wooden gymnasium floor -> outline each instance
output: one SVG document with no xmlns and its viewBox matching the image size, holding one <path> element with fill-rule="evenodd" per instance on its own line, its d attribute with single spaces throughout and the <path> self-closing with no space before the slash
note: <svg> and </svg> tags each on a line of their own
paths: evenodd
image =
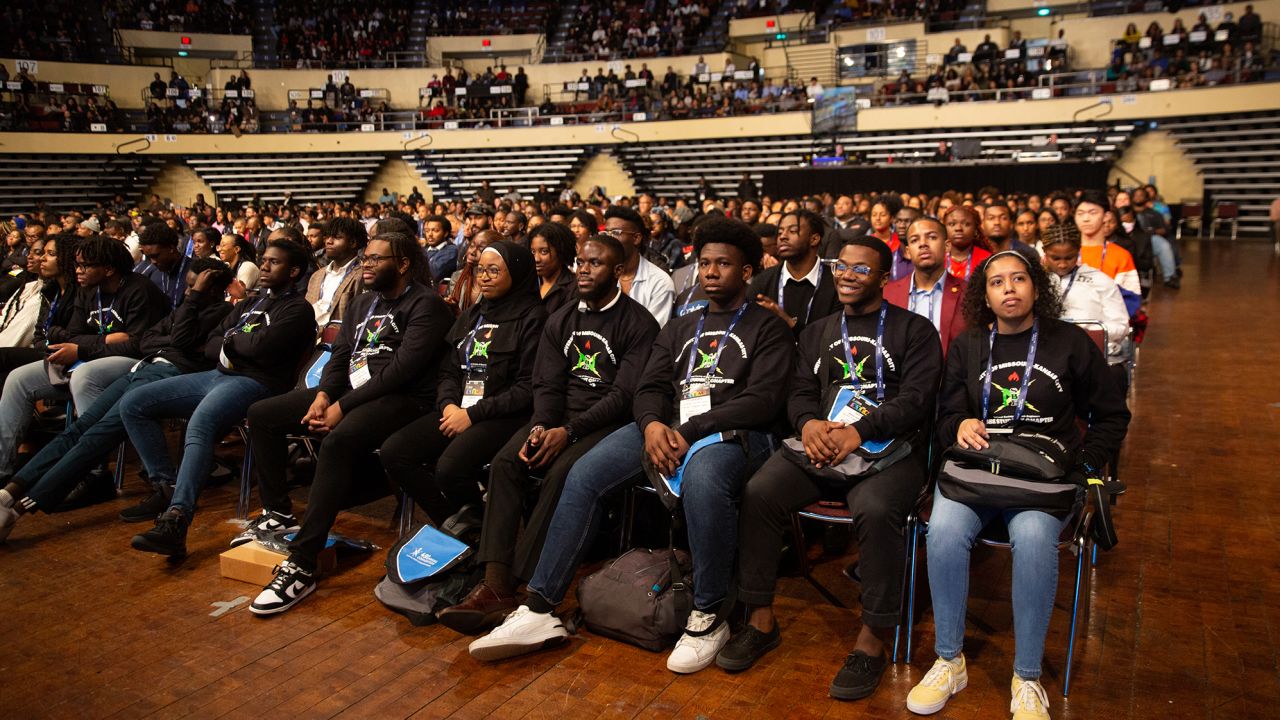
<svg viewBox="0 0 1280 720">
<path fill-rule="evenodd" d="M 378 605 L 370 590 L 381 574 L 381 556 L 344 567 L 296 610 L 271 620 L 254 619 L 243 604 L 217 618 L 212 603 L 255 594 L 257 588 L 219 577 L 217 555 L 235 532 L 233 488 L 211 490 L 190 538 L 191 557 L 176 566 L 127 548 L 136 527 L 115 521 L 115 513 L 142 492 L 131 480 L 123 500 L 64 515 L 25 518 L 0 554 L 0 716 L 12 718 L 241 717 L 667 717 L 813 717 L 904 718 L 904 695 L 932 662 L 930 614 L 918 625 L 914 663 L 892 667 L 872 700 L 847 705 L 827 699 L 826 688 L 850 645 L 851 611 L 829 607 L 801 578 L 782 580 L 778 608 L 784 644 L 752 670 L 732 677 L 713 667 L 692 677 L 672 676 L 660 656 L 584 633 L 565 647 L 490 667 L 470 660 L 465 639 L 441 627 L 416 628 Z M 1054 718 L 1274 718 L 1280 697 L 1280 565 L 1277 560 L 1279 487 L 1273 457 L 1280 444 L 1280 387 L 1272 369 L 1280 352 L 1278 264 L 1268 245 L 1187 247 L 1184 287 L 1176 298 L 1161 288 L 1155 292 L 1123 467 L 1130 489 L 1116 511 L 1122 545 L 1101 557 L 1095 572 L 1087 637 L 1078 648 L 1071 699 L 1060 697 L 1070 584 L 1063 575 L 1046 654 L 1046 682 Z M 1013 650 L 1006 555 L 990 551 L 975 563 L 968 641 L 970 684 L 939 718 L 1006 718 Z M 389 545 L 387 501 L 342 516 L 338 529 Z M 843 562 L 827 558 L 821 574 L 852 602 L 857 590 L 837 574 Z"/>
</svg>

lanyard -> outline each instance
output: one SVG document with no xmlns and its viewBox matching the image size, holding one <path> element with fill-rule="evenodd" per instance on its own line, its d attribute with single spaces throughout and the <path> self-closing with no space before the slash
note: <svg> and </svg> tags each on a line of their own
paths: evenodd
<svg viewBox="0 0 1280 720">
<path fill-rule="evenodd" d="M 889 303 L 882 301 L 879 315 L 874 353 L 876 362 L 876 403 L 884 402 L 885 388 L 882 351 L 884 326 Z M 846 362 L 849 367 L 851 383 L 853 379 L 853 356 L 848 338 L 847 315 L 842 311 L 840 315 L 841 342 Z"/>
<path fill-rule="evenodd" d="M 1071 271 L 1065 290 L 1061 294 L 1061 298 L 1064 302 L 1072 288 L 1080 266 L 1078 266 Z"/>
<path fill-rule="evenodd" d="M 818 273 L 817 280 L 814 285 L 813 293 L 810 298 L 803 318 L 797 318 L 803 324 L 807 324 L 810 316 L 812 308 L 823 273 L 823 265 L 821 261 L 817 260 Z M 777 303 L 780 309 L 785 312 L 785 305 L 784 292 L 785 284 L 788 278 L 788 272 L 784 264 L 780 269 L 778 282 L 777 295 Z"/>
<path fill-rule="evenodd" d="M 464 354 L 465 368 L 468 375 L 470 375 L 472 369 L 471 354 L 476 342 L 476 336 L 484 321 L 484 316 L 480 314 L 472 331 L 469 333 L 467 341 L 463 348 Z"/>
<path fill-rule="evenodd" d="M 1102 245 L 1101 257 L 1097 269 L 1102 270 L 1103 266 L 1104 266 L 1109 243 L 1104 238 Z M 1078 254 L 1078 258 L 1077 260 L 1078 264 L 1084 264 L 1082 256 L 1082 249 Z"/>
<path fill-rule="evenodd" d="M 705 321 L 709 311 L 709 306 L 700 315 L 691 344 L 684 383 L 687 386 L 691 384 L 693 372 L 695 368 L 695 362 L 698 356 L 698 344 L 703 332 Z M 712 362 L 708 368 L 706 377 L 710 377 L 715 373 L 721 355 L 728 343 L 728 339 L 737 323 L 745 312 L 750 302 L 746 301 L 738 309 L 724 332 L 723 340 L 718 346 Z"/>
<path fill-rule="evenodd" d="M 1033 370 L 1038 341 L 1039 324 L 1037 318 L 1033 323 L 1025 367 L 1016 401 L 1013 422 L 1017 423 L 1020 419 L 1026 404 L 1028 387 Z M 989 416 L 989 404 L 992 381 L 992 368 L 994 343 L 997 333 L 997 323 L 993 322 L 989 339 L 989 353 L 986 368 L 982 401 L 983 409 L 983 419 L 984 423 Z"/>
<path fill-rule="evenodd" d="M 96 288 L 96 301 L 98 312 L 98 334 L 103 335 L 107 333 L 109 323 L 103 319 L 107 317 L 104 313 L 102 305 L 100 288 Z M 112 301 L 106 308 L 106 312 L 114 313 L 114 295 Z"/>
<path fill-rule="evenodd" d="M 164 291 L 171 302 L 171 309 L 176 307 L 179 302 L 180 293 L 174 292 L 181 288 L 184 283 L 187 270 L 191 262 L 191 256 L 184 256 L 179 266 L 177 273 L 172 276 L 166 273 L 161 275 L 164 282 Z"/>
<path fill-rule="evenodd" d="M 911 277 L 911 287 L 909 297 L 909 310 L 916 313 L 916 307 L 918 303 L 918 292 L 916 287 L 913 273 Z M 927 294 L 929 300 L 927 313 L 923 316 L 933 324 L 934 307 L 935 305 L 934 298 L 934 289 L 930 289 Z"/>
<path fill-rule="evenodd" d="M 358 254 L 357 257 L 353 258 L 348 265 L 342 275 L 337 287 L 340 288 L 351 273 L 355 271 L 355 269 L 361 265 L 361 259 Z M 335 294 L 337 289 L 335 288 Z"/>
<path fill-rule="evenodd" d="M 268 296 L 264 294 L 257 299 L 252 307 L 247 312 L 240 316 L 232 327 L 224 333 L 224 339 L 230 337 L 240 330 L 245 325 L 247 320 L 253 315 L 262 304 Z"/>
<path fill-rule="evenodd" d="M 59 306 L 63 298 L 64 294 L 60 289 L 51 302 L 45 319 L 44 328 L 45 334 L 47 335 L 54 321 Z"/>
</svg>

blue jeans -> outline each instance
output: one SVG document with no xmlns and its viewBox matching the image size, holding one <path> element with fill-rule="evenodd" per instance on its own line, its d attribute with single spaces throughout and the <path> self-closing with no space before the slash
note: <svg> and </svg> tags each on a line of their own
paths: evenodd
<svg viewBox="0 0 1280 720">
<path fill-rule="evenodd" d="M 962 650 L 968 592 L 970 553 L 978 535 L 986 524 L 1002 514 L 1013 548 L 1012 599 L 1015 635 L 1015 673 L 1024 680 L 1034 680 L 1040 677 L 1045 641 L 1057 587 L 1059 554 L 1057 543 L 1067 519 L 1038 511 L 1001 511 L 991 508 L 978 508 L 949 500 L 940 491 L 935 493 L 927 536 L 927 558 L 935 626 L 935 651 L 944 659 L 954 659 Z"/>
<path fill-rule="evenodd" d="M 763 462 L 770 450 L 767 436 L 760 433 L 749 433 L 747 454 L 738 442 L 719 443 L 702 449 L 690 460 L 683 475 L 682 500 L 693 563 L 694 604 L 698 609 L 710 609 L 726 597 L 736 552 L 738 519 L 737 499 L 748 475 Z M 645 481 L 640 461 L 644 452 L 642 432 L 634 422 L 610 434 L 579 460 L 569 472 L 547 533 L 545 543 L 528 588 L 553 604 L 562 602 L 588 547 L 596 535 L 603 512 L 603 499 L 612 491 Z"/>
<path fill-rule="evenodd" d="M 1177 267 L 1174 250 L 1171 244 L 1165 237 L 1153 233 L 1150 237 L 1153 253 L 1159 266 L 1162 279 L 1167 281 L 1174 277 Z"/>
<path fill-rule="evenodd" d="M 125 374 L 138 362 L 138 358 L 118 356 L 109 356 L 86 362 L 76 368 L 70 378 L 69 387 L 77 412 L 92 405 L 112 383 Z"/>
<path fill-rule="evenodd" d="M 70 399 L 70 392 L 64 387 L 56 388 L 50 384 L 43 360 L 22 365 L 9 373 L 4 383 L 3 391 L 0 395 L 0 476 L 11 476 L 17 448 L 24 437 L 32 421 L 36 400 L 59 403 Z"/>
<path fill-rule="evenodd" d="M 269 389 L 256 380 L 244 376 L 227 374 L 216 370 L 183 375 L 155 382 L 125 395 L 120 402 L 120 413 L 129 437 L 153 483 L 177 482 L 170 508 L 179 508 L 189 517 L 194 511 L 199 493 L 212 468 L 214 445 L 237 423 L 244 419 L 250 405 L 271 394 Z M 180 469 L 175 473 L 167 448 L 161 419 L 189 417 Z"/>
<path fill-rule="evenodd" d="M 139 368 L 137 372 L 125 374 L 106 387 L 94 403 L 80 412 L 74 424 L 56 437 L 29 461 L 15 476 L 15 481 L 26 489 L 26 495 L 40 509 L 48 511 L 56 507 L 95 464 L 114 447 L 126 439 L 124 424 L 119 411 L 120 400 L 130 391 L 159 380 L 179 375 L 180 371 L 172 363 L 154 362 Z"/>
</svg>

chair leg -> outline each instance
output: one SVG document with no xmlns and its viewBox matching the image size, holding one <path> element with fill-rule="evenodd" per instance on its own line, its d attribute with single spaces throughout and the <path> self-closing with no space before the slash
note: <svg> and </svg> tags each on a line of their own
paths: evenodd
<svg viewBox="0 0 1280 720">
<path fill-rule="evenodd" d="M 405 490 L 401 489 L 397 491 L 398 502 L 395 514 L 398 537 L 404 537 L 412 528 L 414 515 L 415 505 L 414 501 Z"/>
<path fill-rule="evenodd" d="M 903 617 L 907 604 L 909 578 L 911 565 L 911 539 L 915 531 L 916 516 L 912 515 L 907 518 L 904 530 L 904 545 L 903 568 L 900 596 L 899 619 L 894 631 L 894 639 L 891 660 L 894 664 L 898 662 L 899 649 L 903 625 L 906 624 L 909 634 L 910 622 Z"/>
<path fill-rule="evenodd" d="M 817 591 L 829 602 L 836 607 L 845 608 L 846 606 L 843 602 L 813 576 L 811 566 L 808 560 L 805 546 L 803 530 L 799 514 L 792 513 L 792 522 L 794 538 L 794 545 L 798 561 L 802 574 Z"/>
<path fill-rule="evenodd" d="M 623 525 L 618 552 L 619 557 L 631 547 L 632 537 L 636 512 L 636 508 L 637 500 L 635 491 L 631 488 L 623 492 Z"/>
<path fill-rule="evenodd" d="M 249 507 L 252 484 L 252 469 L 253 464 L 252 455 L 252 441 L 246 430 L 240 429 L 244 444 L 244 455 L 240 483 L 240 491 L 237 510 L 237 517 L 242 520 L 247 520 L 249 516 Z"/>
<path fill-rule="evenodd" d="M 1079 614 L 1082 597 L 1082 586 L 1086 582 L 1085 559 L 1088 552 L 1086 541 L 1082 538 L 1076 544 L 1077 554 L 1075 587 L 1072 605 L 1070 628 L 1063 691 L 1063 698 L 1068 697 L 1072 670 L 1072 666 L 1078 626 L 1082 625 Z M 1087 598 L 1083 598 L 1085 602 L 1088 602 Z"/>
<path fill-rule="evenodd" d="M 905 663 L 910 664 L 912 657 L 912 633 L 914 621 L 914 611 L 916 596 L 919 538 L 927 532 L 927 524 L 917 519 L 915 529 L 910 540 L 910 548 L 911 556 L 909 584 L 906 621 L 907 625 L 905 655 Z"/>
<path fill-rule="evenodd" d="M 75 421 L 75 409 L 73 400 L 68 400 L 66 404 L 65 413 L 65 425 L 64 430 L 70 430 Z"/>
<path fill-rule="evenodd" d="M 123 486 L 126 449 L 127 443 L 122 442 L 118 448 L 114 473 L 114 481 L 117 492 L 121 491 Z"/>
</svg>

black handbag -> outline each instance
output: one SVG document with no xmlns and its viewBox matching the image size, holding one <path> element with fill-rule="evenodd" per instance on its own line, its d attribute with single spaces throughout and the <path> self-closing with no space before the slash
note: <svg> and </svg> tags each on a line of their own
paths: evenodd
<svg viewBox="0 0 1280 720">
<path fill-rule="evenodd" d="M 1072 511 L 1080 500 L 1082 479 L 1069 471 L 1066 449 L 1048 436 L 1027 434 L 990 438 L 988 448 L 978 450 L 954 445 L 944 453 L 944 463 L 938 479 L 939 490 L 948 499 L 970 505 L 990 507 L 1006 510 L 1037 510 L 1058 514 Z"/>
</svg>

